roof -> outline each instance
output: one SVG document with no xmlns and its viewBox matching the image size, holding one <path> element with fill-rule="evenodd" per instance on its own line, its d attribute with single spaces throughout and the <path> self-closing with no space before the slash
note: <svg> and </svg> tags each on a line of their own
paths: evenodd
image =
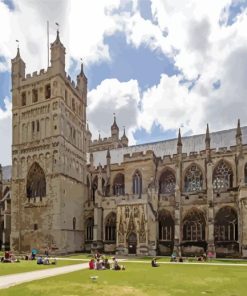
<svg viewBox="0 0 247 296">
<path fill-rule="evenodd" d="M 11 171 L 12 167 L 13 166 L 8 165 L 10 166 L 3 166 L 2 168 L 3 176 L 3 180 L 10 180 L 12 175 Z"/>
<path fill-rule="evenodd" d="M 151 149 L 157 157 L 162 157 L 165 155 L 172 155 L 177 153 L 177 138 L 168 140 L 126 147 L 114 149 L 110 150 L 111 156 L 111 163 L 117 163 L 119 164 L 123 162 L 123 157 L 126 153 L 131 155 L 135 152 L 145 152 Z M 217 150 L 224 147 L 229 148 L 236 145 L 236 128 L 232 129 L 214 132 L 210 133 L 211 142 L 210 147 Z M 199 152 L 205 149 L 205 140 L 206 134 L 193 135 L 195 136 L 182 137 L 182 152 L 188 154 L 191 152 Z M 101 151 L 93 152 L 94 161 L 94 165 L 98 167 L 99 163 L 104 166 L 106 163 L 106 156 L 107 150 Z M 242 133 L 242 143 L 247 145 L 247 126 L 241 127 Z"/>
</svg>

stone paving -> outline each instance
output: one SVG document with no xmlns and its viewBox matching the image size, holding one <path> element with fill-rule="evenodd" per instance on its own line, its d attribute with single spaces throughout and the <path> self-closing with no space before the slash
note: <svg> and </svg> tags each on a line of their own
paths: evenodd
<svg viewBox="0 0 247 296">
<path fill-rule="evenodd" d="M 16 274 L 1 276 L 0 277 L 0 289 L 8 288 L 9 287 L 23 283 L 35 280 L 37 280 L 50 277 L 64 274 L 88 268 L 88 263 L 83 263 L 81 264 L 71 265 L 67 266 L 48 269 L 38 271 L 34 271 Z"/>
</svg>

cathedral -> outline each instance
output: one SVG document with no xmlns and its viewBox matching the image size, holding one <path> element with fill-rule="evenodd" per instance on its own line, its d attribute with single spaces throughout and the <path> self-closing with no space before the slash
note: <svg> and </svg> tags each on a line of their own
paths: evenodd
<svg viewBox="0 0 247 296">
<path fill-rule="evenodd" d="M 24 62 L 18 48 L 16 57 L 12 61 L 12 102 L 13 106 L 12 123 L 12 166 L 0 167 L 0 246 L 2 250 L 9 249 L 15 252 L 29 252 L 34 248 L 42 252 L 48 248 L 54 254 L 97 251 L 121 255 L 170 255 L 175 252 L 184 256 L 194 256 L 207 252 L 219 257 L 247 257 L 247 126 L 241 128 L 239 120 L 235 128 L 211 133 L 207 124 L 205 134 L 186 137 L 182 137 L 179 129 L 178 138 L 140 145 L 129 146 L 125 130 L 121 136 L 115 115 L 109 137 L 94 140 L 86 123 L 87 91 L 87 80 L 82 67 L 75 83 L 65 71 L 65 50 L 58 33 L 56 39 L 51 45 L 51 62 L 49 68 L 26 75 Z"/>
</svg>

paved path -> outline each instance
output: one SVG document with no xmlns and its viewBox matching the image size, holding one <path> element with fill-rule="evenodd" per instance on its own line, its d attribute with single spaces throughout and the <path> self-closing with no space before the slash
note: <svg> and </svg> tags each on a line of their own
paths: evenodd
<svg viewBox="0 0 247 296">
<path fill-rule="evenodd" d="M 35 280 L 41 279 L 53 276 L 55 276 L 80 270 L 88 268 L 88 263 L 83 263 L 81 264 L 71 265 L 67 266 L 48 269 L 37 271 L 28 272 L 16 274 L 1 276 L 0 277 L 0 289 L 8 288 L 8 287 Z"/>
</svg>

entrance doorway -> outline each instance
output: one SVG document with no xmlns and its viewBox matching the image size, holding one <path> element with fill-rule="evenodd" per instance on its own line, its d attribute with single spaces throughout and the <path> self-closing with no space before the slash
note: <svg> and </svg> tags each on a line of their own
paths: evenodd
<svg viewBox="0 0 247 296">
<path fill-rule="evenodd" d="M 136 254 L 137 238 L 137 237 L 136 233 L 132 232 L 132 234 L 131 232 L 128 238 L 128 253 L 131 254 Z"/>
</svg>

